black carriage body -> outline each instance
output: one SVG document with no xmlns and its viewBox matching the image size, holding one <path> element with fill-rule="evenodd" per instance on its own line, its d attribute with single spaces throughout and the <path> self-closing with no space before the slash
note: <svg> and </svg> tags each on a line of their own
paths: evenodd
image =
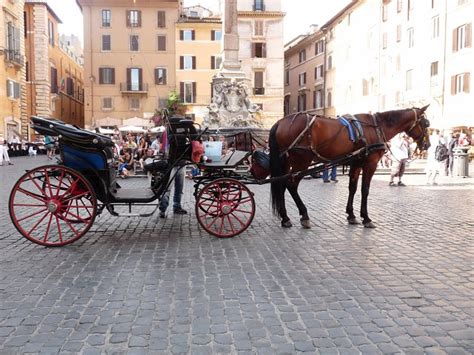
<svg viewBox="0 0 474 355">
<path fill-rule="evenodd" d="M 193 121 L 179 117 L 169 117 L 169 125 L 167 130 L 169 142 L 169 159 L 174 162 L 178 161 L 180 162 L 185 161 L 192 162 L 192 156 L 191 142 L 199 137 L 199 133 Z"/>
</svg>

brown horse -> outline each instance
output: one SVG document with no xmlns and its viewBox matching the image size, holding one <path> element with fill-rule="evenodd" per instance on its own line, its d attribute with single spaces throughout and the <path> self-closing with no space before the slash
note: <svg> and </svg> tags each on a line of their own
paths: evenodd
<svg viewBox="0 0 474 355">
<path fill-rule="evenodd" d="M 355 118 L 363 128 L 363 138 L 356 143 L 351 140 L 347 129 L 339 120 L 301 113 L 287 116 L 281 119 L 273 125 L 269 137 L 271 177 L 278 177 L 306 170 L 311 165 L 315 163 L 323 163 L 329 165 L 353 152 L 359 152 L 350 159 L 349 184 L 349 194 L 346 210 L 348 222 L 353 225 L 358 223 L 353 211 L 353 200 L 356 192 L 360 173 L 363 172 L 362 182 L 361 217 L 366 228 L 375 228 L 374 224 L 369 217 L 367 209 L 367 201 L 370 184 L 378 163 L 385 151 L 387 142 L 398 133 L 405 132 L 417 142 L 417 148 L 421 151 L 429 149 L 429 141 L 428 132 L 429 122 L 426 118 L 425 111 L 428 106 L 424 107 L 383 112 L 374 114 L 356 114 Z M 310 229 L 310 224 L 307 210 L 297 191 L 301 176 L 291 176 L 286 179 L 276 179 L 271 184 L 271 193 L 273 212 L 281 217 L 281 223 L 284 228 L 292 226 L 285 207 L 285 190 L 288 189 L 298 208 L 302 226 Z"/>
</svg>

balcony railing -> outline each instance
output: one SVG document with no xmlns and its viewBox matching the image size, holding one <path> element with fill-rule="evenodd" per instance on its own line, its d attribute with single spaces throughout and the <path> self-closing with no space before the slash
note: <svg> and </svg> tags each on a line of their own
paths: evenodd
<svg viewBox="0 0 474 355">
<path fill-rule="evenodd" d="M 120 91 L 123 93 L 136 93 L 138 94 L 143 93 L 147 93 L 148 91 L 148 84 L 146 83 L 130 83 L 126 82 L 120 84 Z"/>
<path fill-rule="evenodd" d="M 265 93 L 265 88 L 261 87 L 259 88 L 255 87 L 257 88 L 253 88 L 253 94 L 256 95 L 264 95 Z"/>
<path fill-rule="evenodd" d="M 7 62 L 11 62 L 16 65 L 19 66 L 24 66 L 24 56 L 18 51 L 7 49 L 6 49 L 4 53 L 5 53 L 5 61 Z"/>
</svg>

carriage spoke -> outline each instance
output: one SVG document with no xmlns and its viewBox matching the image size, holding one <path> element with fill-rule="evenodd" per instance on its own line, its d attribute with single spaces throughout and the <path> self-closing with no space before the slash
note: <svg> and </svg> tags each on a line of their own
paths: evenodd
<svg viewBox="0 0 474 355">
<path fill-rule="evenodd" d="M 40 196 L 33 193 L 24 189 L 20 187 L 16 190 L 23 193 L 25 193 L 24 194 L 42 202 L 45 202 L 45 200 L 41 197 Z"/>
<path fill-rule="evenodd" d="M 20 222 L 26 219 L 30 218 L 39 214 L 48 210 L 45 208 L 32 214 L 21 218 L 16 220 L 19 222 Z M 44 207 L 43 205 L 42 207 Z"/>
<path fill-rule="evenodd" d="M 43 217 L 32 227 L 28 233 L 28 235 L 32 235 L 31 234 L 38 226 L 46 217 L 47 216 L 49 216 L 47 215 L 51 213 L 48 210 L 47 213 L 43 215 Z"/>
<path fill-rule="evenodd" d="M 239 212 L 248 214 L 252 214 L 252 212 L 250 211 L 238 209 L 234 209 L 233 211 L 235 212 Z"/>
<path fill-rule="evenodd" d="M 45 172 L 46 181 L 50 194 L 49 196 L 53 196 L 51 184 L 48 173 L 48 172 L 45 168 L 44 172 Z"/>
<path fill-rule="evenodd" d="M 66 214 L 68 214 L 79 220 L 84 223 L 88 223 L 88 221 L 77 215 L 76 215 L 73 213 L 69 211 L 66 211 Z"/>
<path fill-rule="evenodd" d="M 58 216 L 56 214 L 55 216 L 56 222 L 58 229 L 59 239 L 62 244 L 63 240 L 61 228 Z"/>
<path fill-rule="evenodd" d="M 57 198 L 59 197 L 59 193 L 61 190 L 62 183 L 65 173 L 63 170 L 61 173 L 61 176 L 58 183 L 56 197 Z"/>
<path fill-rule="evenodd" d="M 223 216 L 222 218 L 221 216 L 221 221 L 219 233 L 222 235 L 223 235 L 223 230 L 225 218 L 225 216 Z"/>
<path fill-rule="evenodd" d="M 46 230 L 45 235 L 43 241 L 43 242 L 47 242 L 47 240 L 49 233 L 51 225 L 51 221 L 52 221 L 53 214 L 51 212 L 50 216 Z"/>
<path fill-rule="evenodd" d="M 84 192 L 80 194 L 71 196 L 66 198 L 61 201 L 63 202 L 67 202 L 73 199 L 79 198 L 80 197 L 84 197 L 91 194 L 89 193 L 91 192 L 87 191 L 85 192 Z"/>
<path fill-rule="evenodd" d="M 240 218 L 235 215 L 234 212 L 229 213 L 244 227 L 246 224 L 241 221 Z"/>
<path fill-rule="evenodd" d="M 45 190 L 40 187 L 36 180 L 38 179 L 36 177 L 32 177 L 31 174 L 28 174 L 29 178 L 30 176 L 30 181 L 34 182 L 33 183 L 44 196 L 46 196 L 46 194 Z"/>
<path fill-rule="evenodd" d="M 78 231 L 76 231 L 76 230 L 67 219 L 64 219 L 64 220 L 69 227 L 74 233 L 77 237 L 78 236 L 80 235 Z"/>
<path fill-rule="evenodd" d="M 226 216 L 229 222 L 232 232 L 233 233 L 235 233 L 235 230 L 232 222 L 229 215 Z"/>
<path fill-rule="evenodd" d="M 43 204 L 28 204 L 18 203 L 14 203 L 13 206 L 18 207 L 45 207 L 45 205 Z"/>
</svg>

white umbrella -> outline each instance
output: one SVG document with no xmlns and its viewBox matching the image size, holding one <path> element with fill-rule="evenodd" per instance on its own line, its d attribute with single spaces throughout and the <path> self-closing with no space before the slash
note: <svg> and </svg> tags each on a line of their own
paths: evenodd
<svg viewBox="0 0 474 355">
<path fill-rule="evenodd" d="M 114 134 L 114 130 L 105 128 L 99 127 L 99 133 L 108 135 L 112 135 Z"/>
<path fill-rule="evenodd" d="M 149 130 L 152 133 L 160 133 L 164 131 L 165 129 L 165 127 L 163 126 L 156 126 L 158 127 L 154 127 Z"/>
<path fill-rule="evenodd" d="M 96 119 L 96 123 L 95 121 L 96 126 L 100 127 L 101 126 L 118 126 L 122 125 L 122 120 L 117 118 L 106 117 L 101 119 Z"/>
<path fill-rule="evenodd" d="M 123 124 L 126 125 L 144 127 L 149 127 L 150 125 L 150 120 L 141 118 L 139 117 L 134 117 L 132 118 L 123 120 Z"/>
<path fill-rule="evenodd" d="M 119 131 L 124 132 L 131 132 L 136 133 L 145 132 L 145 130 L 141 127 L 129 125 L 130 126 L 124 126 L 119 128 Z"/>
</svg>

